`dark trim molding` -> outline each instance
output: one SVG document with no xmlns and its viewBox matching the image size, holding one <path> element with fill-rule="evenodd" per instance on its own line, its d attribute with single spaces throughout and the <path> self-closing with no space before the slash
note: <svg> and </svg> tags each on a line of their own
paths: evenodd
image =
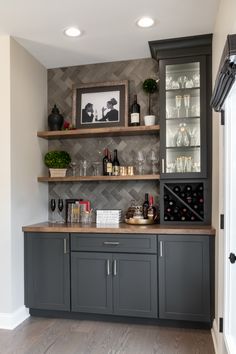
<svg viewBox="0 0 236 354">
<path fill-rule="evenodd" d="M 173 58 L 173 51 L 175 51 L 176 57 L 182 57 L 205 54 L 206 55 L 211 55 L 212 49 L 212 34 L 207 34 L 203 35 L 193 36 L 168 39 L 153 41 L 149 41 L 149 45 L 151 53 L 152 58 L 159 60 L 164 59 Z"/>
<path fill-rule="evenodd" d="M 211 100 L 211 105 L 217 112 L 221 111 L 224 104 L 226 98 L 229 92 L 235 81 L 236 71 L 236 34 L 228 35 L 227 38 L 222 55 L 219 68 L 216 79 L 212 97 Z"/>
</svg>

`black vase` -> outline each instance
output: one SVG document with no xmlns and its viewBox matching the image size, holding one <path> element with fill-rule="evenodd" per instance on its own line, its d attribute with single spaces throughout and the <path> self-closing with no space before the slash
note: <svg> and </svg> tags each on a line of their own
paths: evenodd
<svg viewBox="0 0 236 354">
<path fill-rule="evenodd" d="M 59 113 L 59 110 L 55 104 L 54 106 L 51 113 L 48 117 L 48 122 L 49 130 L 53 131 L 60 130 L 61 130 L 62 126 L 63 126 L 64 120 L 63 116 Z"/>
</svg>

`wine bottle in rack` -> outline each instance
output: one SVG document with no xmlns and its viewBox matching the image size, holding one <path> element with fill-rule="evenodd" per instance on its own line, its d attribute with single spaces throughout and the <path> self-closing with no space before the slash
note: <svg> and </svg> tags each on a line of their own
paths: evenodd
<svg viewBox="0 0 236 354">
<path fill-rule="evenodd" d="M 180 187 L 176 185 L 176 186 L 173 187 L 173 192 L 178 195 L 181 191 L 181 188 Z"/>
<path fill-rule="evenodd" d="M 137 95 L 134 95 L 134 100 L 131 106 L 130 111 L 130 126 L 139 126 L 140 124 L 140 106 L 137 102 Z"/>
</svg>

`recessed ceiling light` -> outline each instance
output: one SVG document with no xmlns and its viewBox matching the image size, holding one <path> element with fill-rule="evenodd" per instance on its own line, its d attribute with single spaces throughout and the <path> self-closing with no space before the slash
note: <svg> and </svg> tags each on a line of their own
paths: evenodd
<svg viewBox="0 0 236 354">
<path fill-rule="evenodd" d="M 64 30 L 64 34 L 69 37 L 77 37 L 81 35 L 81 31 L 76 27 L 69 27 Z"/>
<path fill-rule="evenodd" d="M 148 17 L 144 17 L 140 18 L 137 22 L 137 24 L 139 27 L 146 28 L 150 27 L 154 25 L 154 20 L 152 18 Z"/>
</svg>

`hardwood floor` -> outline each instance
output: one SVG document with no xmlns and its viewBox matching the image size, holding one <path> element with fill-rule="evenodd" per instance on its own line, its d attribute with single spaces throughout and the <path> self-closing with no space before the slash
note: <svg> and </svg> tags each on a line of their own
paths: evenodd
<svg viewBox="0 0 236 354">
<path fill-rule="evenodd" d="M 31 317 L 13 331 L 0 330 L 0 354 L 40 354 L 44 353 L 51 354 L 153 354 L 214 354 L 214 351 L 210 331 L 204 330 L 181 329 L 162 327 L 150 325 L 129 324 L 81 320 L 73 320 L 51 319 Z"/>
</svg>

